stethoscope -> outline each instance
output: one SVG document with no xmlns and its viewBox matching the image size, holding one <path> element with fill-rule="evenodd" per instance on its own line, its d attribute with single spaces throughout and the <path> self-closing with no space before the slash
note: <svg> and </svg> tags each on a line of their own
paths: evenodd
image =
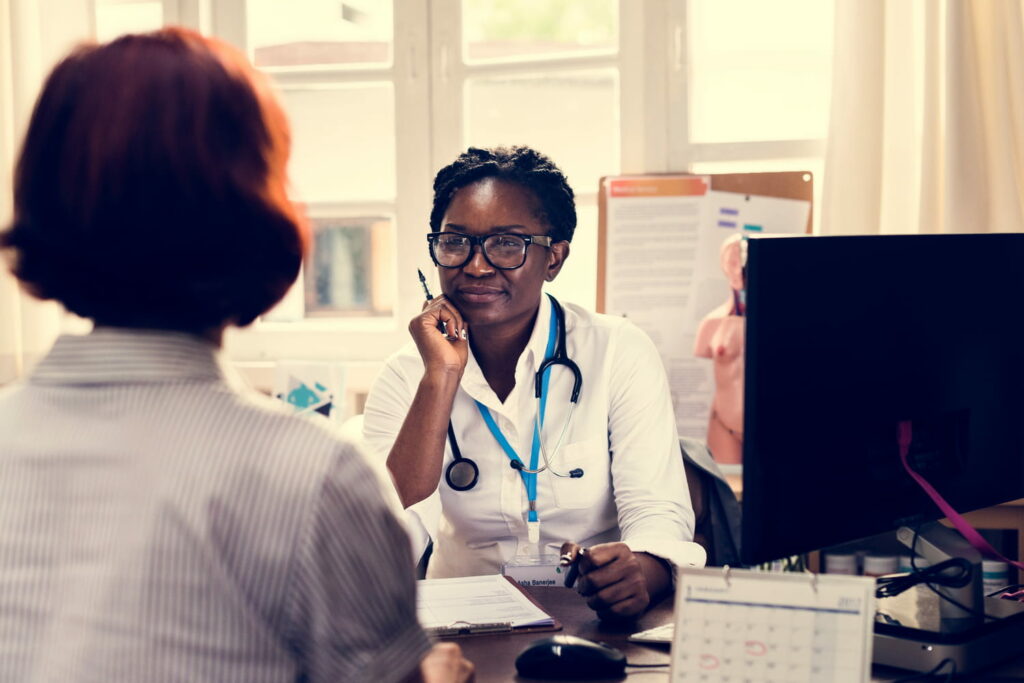
<svg viewBox="0 0 1024 683">
<path fill-rule="evenodd" d="M 527 467 L 511 447 L 496 425 L 488 409 L 477 401 L 477 405 L 485 422 L 509 458 L 511 467 L 524 475 L 535 475 L 546 470 L 559 477 L 580 478 L 585 474 L 582 468 L 575 468 L 566 473 L 559 472 L 550 463 L 558 453 L 572 420 L 582 387 L 582 374 L 577 364 L 567 356 L 566 345 L 565 315 L 561 306 L 554 297 L 548 295 L 552 308 L 546 357 L 535 374 L 535 397 L 537 404 L 534 420 L 534 451 L 531 463 L 532 469 Z M 550 457 L 540 437 L 545 409 L 549 370 L 557 365 L 563 365 L 572 372 L 574 379 L 568 415 Z M 449 487 L 457 491 L 471 490 L 479 479 L 479 467 L 473 460 L 462 455 L 449 419 L 448 436 L 454 458 L 445 470 L 445 480 Z M 531 497 L 535 498 L 535 477 L 531 482 L 524 476 L 524 480 Z M 545 465 L 536 469 L 536 453 L 539 449 Z"/>
</svg>

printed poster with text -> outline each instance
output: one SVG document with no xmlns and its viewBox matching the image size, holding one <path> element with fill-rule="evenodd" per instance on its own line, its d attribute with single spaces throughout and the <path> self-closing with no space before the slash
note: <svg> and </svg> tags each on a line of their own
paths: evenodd
<svg viewBox="0 0 1024 683">
<path fill-rule="evenodd" d="M 811 202 L 711 190 L 709 176 L 605 177 L 606 219 L 605 313 L 628 317 L 651 337 L 661 355 L 667 371 L 680 435 L 705 439 L 714 385 L 712 360 L 693 356 L 696 330 L 702 318 L 733 295 L 720 265 L 719 252 L 722 242 L 734 234 L 797 234 L 805 232 Z"/>
</svg>

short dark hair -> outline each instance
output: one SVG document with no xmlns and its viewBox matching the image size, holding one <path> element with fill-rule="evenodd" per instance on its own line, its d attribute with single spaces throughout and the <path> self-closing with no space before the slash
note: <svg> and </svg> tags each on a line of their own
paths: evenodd
<svg viewBox="0 0 1024 683">
<path fill-rule="evenodd" d="M 433 231 L 439 231 L 445 213 L 454 195 L 459 189 L 487 177 L 493 177 L 521 185 L 533 192 L 540 202 L 542 213 L 541 217 L 550 227 L 550 235 L 557 241 L 571 241 L 577 222 L 573 191 L 565 176 L 549 157 L 527 146 L 483 148 L 471 147 L 453 162 L 439 171 L 434 180 L 434 198 L 430 224 Z"/>
<path fill-rule="evenodd" d="M 247 325 L 282 298 L 298 274 L 307 239 L 305 222 L 285 193 L 289 134 L 286 120 L 267 83 L 235 48 L 185 29 L 171 28 L 148 34 L 123 36 L 108 44 L 80 46 L 53 69 L 36 104 L 15 173 L 13 222 L 0 243 L 13 252 L 13 272 L 33 295 L 61 302 L 68 310 L 102 324 L 202 331 L 229 323 Z"/>
</svg>

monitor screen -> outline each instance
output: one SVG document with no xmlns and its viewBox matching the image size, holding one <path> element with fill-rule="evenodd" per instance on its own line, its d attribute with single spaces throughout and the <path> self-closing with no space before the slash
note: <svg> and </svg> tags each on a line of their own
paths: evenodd
<svg viewBox="0 0 1024 683">
<path fill-rule="evenodd" d="M 897 446 L 897 423 L 910 419 L 914 433 L 908 460 L 960 513 L 1024 497 L 1024 323 L 1022 319 L 1024 234 L 794 237 L 751 239 L 748 246 L 746 327 L 742 558 L 749 565 L 811 551 L 943 516 L 902 467 Z"/>
</svg>

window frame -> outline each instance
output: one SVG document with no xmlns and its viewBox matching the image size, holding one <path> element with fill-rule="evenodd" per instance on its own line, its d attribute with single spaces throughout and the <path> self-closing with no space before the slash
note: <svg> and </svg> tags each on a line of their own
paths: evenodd
<svg viewBox="0 0 1024 683">
<path fill-rule="evenodd" d="M 252 368 L 254 376 L 262 377 L 261 367 L 283 357 L 355 361 L 382 361 L 382 350 L 392 351 L 406 341 L 405 322 L 419 312 L 419 286 L 414 273 L 422 261 L 410 243 L 409 235 L 427 231 L 412 227 L 426 224 L 430 203 L 430 184 L 422 179 L 430 177 L 430 117 L 417 114 L 429 111 L 429 74 L 422 59 L 427 53 L 427 1 L 393 3 L 394 38 L 390 65 L 321 65 L 263 70 L 279 88 L 343 85 L 371 82 L 390 82 L 394 93 L 396 151 L 395 198 L 364 201 L 310 201 L 306 207 L 311 216 L 340 218 L 382 215 L 393 217 L 394 241 L 394 306 L 391 316 L 312 317 L 290 322 L 258 321 L 245 330 L 230 329 L 225 342 L 229 355 L 244 368 Z M 236 45 L 246 46 L 246 0 L 210 0 L 212 33 Z M 301 281 L 298 287 L 297 299 L 303 296 Z"/>
<path fill-rule="evenodd" d="M 667 104 L 668 120 L 677 122 L 669 128 L 667 142 L 669 168 L 681 171 L 692 171 L 696 165 L 707 162 L 752 162 L 818 159 L 824 165 L 827 139 L 813 138 L 786 140 L 759 140 L 739 142 L 692 142 L 690 134 L 690 108 L 688 31 L 690 8 L 690 0 L 668 0 L 669 5 L 665 25 L 669 33 L 669 80 Z M 813 215 L 812 224 L 817 232 L 820 224 L 821 190 L 824 178 L 817 174 L 813 179 L 814 185 Z"/>
<path fill-rule="evenodd" d="M 414 272 L 419 268 L 430 274 L 431 264 L 422 241 L 431 207 L 431 182 L 436 169 L 450 162 L 463 148 L 463 94 L 467 78 L 491 74 L 538 73 L 599 67 L 619 70 L 619 174 L 685 172 L 702 163 L 824 159 L 824 139 L 697 143 L 689 139 L 688 32 L 689 0 L 618 0 L 618 52 L 462 62 L 461 0 L 395 0 L 392 63 L 388 66 L 322 66 L 265 71 L 281 86 L 390 80 L 395 93 L 396 198 L 389 201 L 313 203 L 308 207 L 312 215 L 352 216 L 389 214 L 394 216 L 395 260 L 394 308 L 392 317 L 309 318 L 294 322 L 258 322 L 247 330 L 229 332 L 226 344 L 230 356 L 244 365 L 259 366 L 284 357 L 377 362 L 409 340 L 405 324 L 420 311 L 422 293 Z M 244 47 L 246 38 L 246 0 L 163 0 L 165 21 L 185 24 Z M 576 187 L 578 203 L 583 212 L 595 212 L 598 194 L 597 182 L 593 187 Z M 574 243 L 577 269 L 590 270 L 580 259 L 596 258 L 596 247 L 589 252 Z"/>
</svg>

